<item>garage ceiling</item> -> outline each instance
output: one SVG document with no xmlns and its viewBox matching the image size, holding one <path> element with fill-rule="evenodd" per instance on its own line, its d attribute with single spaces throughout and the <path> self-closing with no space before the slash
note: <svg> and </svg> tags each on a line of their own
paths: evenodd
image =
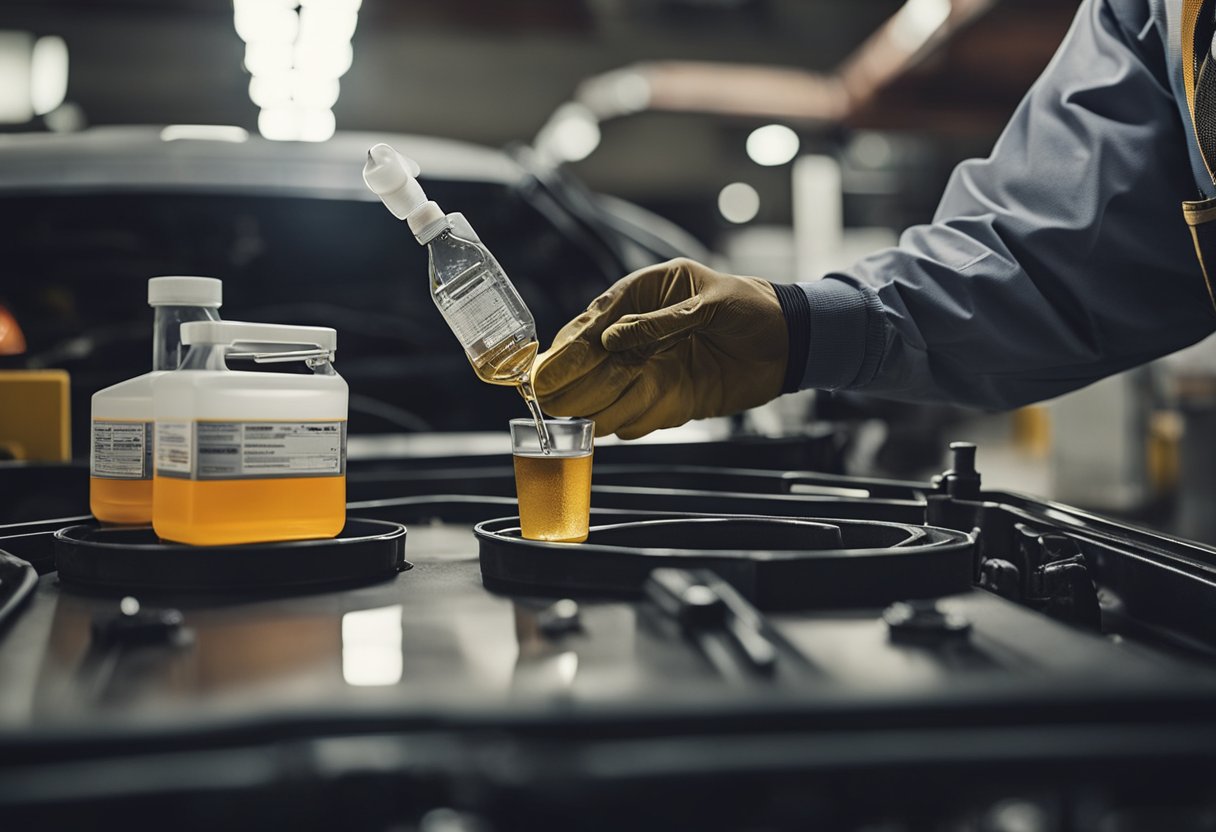
<svg viewBox="0 0 1216 832">
<path fill-rule="evenodd" d="M 529 140 L 582 78 L 638 61 L 687 60 L 769 64 L 818 71 L 831 71 L 902 4 L 901 0 L 427 0 L 364 0 L 354 39 L 354 64 L 342 80 L 342 94 L 334 109 L 339 129 L 415 132 L 460 138 L 492 146 Z M 242 45 L 232 26 L 232 3 L 213 0 L 31 0 L 0 6 L 0 28 L 63 36 L 69 45 L 72 65 L 68 99 L 81 107 L 89 124 L 170 123 L 221 123 L 255 129 L 258 110 L 249 100 Z M 1076 7 L 1072 0 L 1007 0 L 860 115 L 855 126 L 947 131 L 985 145 L 1051 55 Z M 747 126 L 694 115 L 646 114 L 605 126 L 603 149 L 579 168 L 594 186 L 636 198 L 696 189 L 708 167 L 745 163 L 736 133 Z M 618 176 L 620 165 L 635 159 L 648 160 L 638 176 Z"/>
</svg>

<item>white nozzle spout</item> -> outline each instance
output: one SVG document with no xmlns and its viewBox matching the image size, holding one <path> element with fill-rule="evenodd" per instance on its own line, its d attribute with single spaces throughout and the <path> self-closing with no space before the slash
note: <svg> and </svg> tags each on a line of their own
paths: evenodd
<svg viewBox="0 0 1216 832">
<path fill-rule="evenodd" d="M 415 178 L 421 172 L 417 163 L 399 153 L 387 144 L 379 143 L 369 150 L 363 173 L 364 180 L 370 190 L 377 194 L 392 214 L 399 219 L 406 219 L 412 212 L 428 203 L 425 193 Z"/>
</svg>

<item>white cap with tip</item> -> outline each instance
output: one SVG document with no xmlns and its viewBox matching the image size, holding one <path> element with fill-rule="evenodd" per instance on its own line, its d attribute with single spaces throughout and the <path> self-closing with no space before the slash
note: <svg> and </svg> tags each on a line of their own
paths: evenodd
<svg viewBox="0 0 1216 832">
<path fill-rule="evenodd" d="M 378 195 L 384 204 L 395 217 L 406 220 L 412 232 L 416 235 L 429 225 L 445 215 L 435 202 L 428 200 L 425 193 L 415 177 L 421 172 L 417 163 L 399 153 L 389 145 L 380 142 L 369 150 L 363 173 L 364 180 L 369 189 Z"/>
<path fill-rule="evenodd" d="M 222 305 L 222 281 L 216 278 L 192 276 L 162 276 L 148 279 L 148 303 L 152 306 L 195 306 L 217 308 Z"/>
</svg>

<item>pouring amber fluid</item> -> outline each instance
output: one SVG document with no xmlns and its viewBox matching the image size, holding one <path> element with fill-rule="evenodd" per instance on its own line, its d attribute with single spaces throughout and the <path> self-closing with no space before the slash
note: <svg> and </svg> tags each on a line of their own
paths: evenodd
<svg viewBox="0 0 1216 832">
<path fill-rule="evenodd" d="M 487 383 L 506 386 L 515 386 L 522 396 L 535 423 L 540 445 L 544 454 L 549 454 L 551 443 L 543 421 L 543 417 L 529 375 L 539 347 L 536 339 L 521 343 L 507 341 L 484 354 L 480 364 L 470 361 L 478 377 Z"/>
</svg>

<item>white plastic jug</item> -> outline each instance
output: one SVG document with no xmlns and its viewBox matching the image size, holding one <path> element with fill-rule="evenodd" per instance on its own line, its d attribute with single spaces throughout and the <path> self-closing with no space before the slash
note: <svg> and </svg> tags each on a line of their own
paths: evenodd
<svg viewBox="0 0 1216 832">
<path fill-rule="evenodd" d="M 183 344 L 190 348 L 179 370 L 159 376 L 152 385 L 155 420 L 155 474 L 153 482 L 153 526 L 163 539 L 198 545 L 214 545 L 332 537 L 340 532 L 345 522 L 345 481 L 348 387 L 331 365 L 336 349 L 335 329 L 224 321 L 186 323 L 181 329 Z M 262 364 L 304 360 L 312 371 L 309 375 L 228 369 L 227 361 L 238 357 Z"/>
<path fill-rule="evenodd" d="M 217 319 L 222 299 L 222 282 L 216 278 L 189 276 L 162 276 L 148 281 L 148 303 L 155 309 L 152 371 L 94 393 L 91 404 L 90 506 L 95 518 L 107 522 L 129 524 L 149 524 L 152 520 L 153 381 L 165 372 L 177 369 L 181 360 L 180 327 L 184 322 Z"/>
</svg>

